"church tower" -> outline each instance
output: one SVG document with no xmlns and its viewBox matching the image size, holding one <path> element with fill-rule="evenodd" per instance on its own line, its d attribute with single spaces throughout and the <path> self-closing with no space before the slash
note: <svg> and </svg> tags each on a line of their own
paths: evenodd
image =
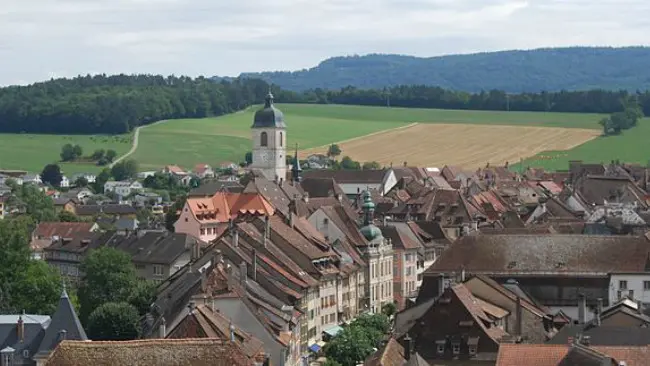
<svg viewBox="0 0 650 366">
<path fill-rule="evenodd" d="M 253 146 L 252 153 L 252 163 L 251 168 L 256 169 L 261 171 L 267 179 L 272 180 L 279 179 L 286 180 L 286 126 L 284 120 L 283 113 L 273 106 L 273 95 L 269 92 L 266 98 L 264 107 L 255 113 L 253 126 L 251 125 Z"/>
</svg>

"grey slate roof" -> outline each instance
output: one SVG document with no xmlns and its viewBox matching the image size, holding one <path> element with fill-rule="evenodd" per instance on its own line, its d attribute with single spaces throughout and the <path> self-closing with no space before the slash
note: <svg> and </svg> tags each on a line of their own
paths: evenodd
<svg viewBox="0 0 650 366">
<path fill-rule="evenodd" d="M 256 112 L 254 118 L 254 122 L 251 128 L 286 128 L 283 113 L 278 109 L 274 107 L 273 102 L 273 95 L 269 92 L 266 98 L 264 107 Z"/>
<path fill-rule="evenodd" d="M 242 186 L 239 182 L 227 181 L 208 181 L 203 183 L 198 187 L 191 190 L 188 197 L 211 197 L 217 192 L 223 189 L 228 192 L 235 193 L 240 193 L 244 190 L 244 186 Z"/>
<path fill-rule="evenodd" d="M 650 339 L 650 328 L 638 327 L 610 326 L 604 326 L 598 327 L 575 325 L 567 325 L 560 330 L 552 339 L 547 342 L 549 344 L 569 344 L 569 338 L 576 339 L 579 333 L 583 336 L 590 336 L 590 345 L 617 346 L 647 346 Z"/>
<path fill-rule="evenodd" d="M 192 244 L 199 242 L 197 239 L 188 234 L 151 231 L 140 236 L 135 234 L 127 235 L 114 235 L 105 245 L 125 252 L 129 254 L 133 262 L 142 263 L 165 264 L 172 264 L 181 254 L 190 249 Z"/>
<path fill-rule="evenodd" d="M 36 357 L 45 357 L 57 346 L 60 341 L 60 332 L 65 329 L 65 340 L 89 340 L 83 328 L 65 289 L 64 289 L 60 298 L 58 306 L 46 331 L 37 352 Z"/>
<path fill-rule="evenodd" d="M 14 357 L 22 357 L 22 352 L 27 350 L 31 356 L 36 353 L 45 333 L 45 329 L 49 325 L 51 320 L 49 316 L 24 314 L 20 315 L 0 315 L 0 349 L 4 349 L 7 347 L 12 347 L 15 351 Z M 23 319 L 24 333 L 24 338 L 22 343 L 17 336 L 17 323 L 19 318 Z"/>
<path fill-rule="evenodd" d="M 75 209 L 77 215 L 93 215 L 102 213 L 110 215 L 123 214 L 134 214 L 137 212 L 135 208 L 129 205 L 115 204 L 107 204 L 105 205 L 78 205 Z"/>
</svg>

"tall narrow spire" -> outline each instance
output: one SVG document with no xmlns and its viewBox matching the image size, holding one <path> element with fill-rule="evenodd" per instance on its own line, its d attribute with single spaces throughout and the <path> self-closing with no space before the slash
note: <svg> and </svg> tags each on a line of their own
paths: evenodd
<svg viewBox="0 0 650 366">
<path fill-rule="evenodd" d="M 302 171 L 298 154 L 298 145 L 296 142 L 295 149 L 295 153 L 292 165 L 292 178 L 294 182 L 300 182 L 301 180 L 301 173 Z"/>
</svg>

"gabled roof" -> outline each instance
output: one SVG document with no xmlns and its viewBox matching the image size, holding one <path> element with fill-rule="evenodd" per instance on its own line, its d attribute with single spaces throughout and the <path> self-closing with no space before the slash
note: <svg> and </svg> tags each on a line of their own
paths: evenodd
<svg viewBox="0 0 650 366">
<path fill-rule="evenodd" d="M 381 226 L 380 228 L 384 237 L 390 239 L 392 243 L 394 249 L 411 250 L 416 250 L 422 248 L 422 246 L 419 241 L 415 240 L 404 231 L 406 230 L 410 231 L 410 229 L 405 223 L 402 227 L 398 227 L 393 223 L 386 226 Z"/>
<path fill-rule="evenodd" d="M 406 360 L 405 349 L 394 337 L 391 337 L 385 345 L 379 349 L 364 362 L 363 366 L 428 366 L 429 364 L 417 353 L 412 353 L 409 360 Z"/>
<path fill-rule="evenodd" d="M 210 165 L 203 163 L 199 163 L 201 164 L 196 164 L 193 170 L 194 173 L 199 174 L 199 175 L 204 173 L 208 170 L 211 169 Z"/>
<path fill-rule="evenodd" d="M 187 199 L 186 204 L 197 221 L 204 223 L 224 223 L 240 215 L 252 215 L 256 216 L 261 215 L 265 216 L 274 214 L 274 208 L 262 195 L 255 193 L 232 193 L 224 191 L 218 191 L 211 197 L 191 197 Z"/>
<path fill-rule="evenodd" d="M 189 234 L 154 231 L 150 231 L 142 235 L 131 234 L 127 235 L 116 235 L 104 244 L 127 253 L 135 263 L 170 264 L 174 263 L 179 256 L 185 252 L 189 251 L 195 243 L 201 245 L 205 244 Z"/>
<path fill-rule="evenodd" d="M 46 366 L 85 366 L 89 365 L 104 366 L 169 365 L 198 366 L 253 366 L 253 362 L 233 343 L 219 339 L 154 339 L 152 340 L 118 341 L 97 341 L 91 342 L 65 341 L 61 343 L 47 361 Z"/>
<path fill-rule="evenodd" d="M 461 237 L 424 273 L 429 274 L 461 271 L 461 267 L 470 273 L 499 274 L 521 274 L 541 276 L 604 276 L 610 273 L 645 273 L 648 269 L 648 258 L 650 254 L 650 241 L 642 237 L 622 236 L 556 235 L 482 235 Z"/>
<path fill-rule="evenodd" d="M 395 316 L 393 331 L 393 335 L 398 338 L 400 338 L 409 332 L 415 323 L 434 305 L 438 298 L 433 297 L 413 307 L 404 310 L 397 313 Z"/>
<path fill-rule="evenodd" d="M 461 284 L 456 284 L 449 289 L 455 294 L 458 299 L 471 315 L 474 319 L 475 323 L 484 331 L 487 336 L 491 338 L 494 342 L 499 343 L 500 339 L 508 335 L 505 331 L 498 327 L 494 326 L 494 324 L 491 326 L 485 325 L 492 323 L 491 319 L 486 314 L 480 304 L 465 285 Z"/>
<path fill-rule="evenodd" d="M 617 365 L 622 361 L 628 366 L 641 366 L 646 365 L 650 356 L 650 350 L 647 345 L 639 346 L 620 346 L 616 347 L 602 346 L 587 346 L 575 344 L 552 345 L 546 344 L 513 344 L 505 343 L 500 345 L 496 363 L 496 366 L 564 366 Z"/>
<path fill-rule="evenodd" d="M 65 289 L 62 292 L 56 311 L 52 316 L 51 321 L 45 332 L 43 339 L 38 349 L 38 352 L 35 357 L 46 357 L 51 351 L 55 349 L 61 340 L 60 332 L 65 331 L 65 340 L 87 341 L 88 338 L 83 328 Z"/>
<path fill-rule="evenodd" d="M 94 223 L 76 222 L 40 222 L 37 226 L 34 232 L 35 237 L 51 238 L 55 236 L 62 237 L 70 237 L 77 233 L 91 232 L 95 224 Z"/>
<path fill-rule="evenodd" d="M 242 186 L 239 182 L 235 181 L 219 181 L 212 180 L 203 182 L 199 187 L 192 189 L 189 193 L 189 197 L 210 197 L 214 196 L 216 192 L 223 190 L 227 192 L 236 193 L 240 193 L 244 190 L 244 186 Z"/>
<path fill-rule="evenodd" d="M 125 214 L 134 214 L 138 211 L 135 208 L 129 205 L 119 204 L 108 204 L 104 205 L 77 205 L 75 208 L 75 213 L 78 215 L 87 215 L 106 214 L 110 215 Z"/>
<path fill-rule="evenodd" d="M 337 183 L 335 179 L 331 178 L 303 178 L 300 184 L 303 191 L 309 194 L 310 199 L 318 197 L 336 197 L 338 194 L 345 198 L 345 194 Z"/>
</svg>

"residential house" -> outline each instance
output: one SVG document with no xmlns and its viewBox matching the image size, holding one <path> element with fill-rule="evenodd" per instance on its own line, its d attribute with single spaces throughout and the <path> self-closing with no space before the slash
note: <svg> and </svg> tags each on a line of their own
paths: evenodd
<svg viewBox="0 0 650 366">
<path fill-rule="evenodd" d="M 59 270 L 60 274 L 72 282 L 77 282 L 81 279 L 82 275 L 79 270 L 80 264 L 86 252 L 90 249 L 99 247 L 105 243 L 115 233 L 87 232 L 82 233 L 76 233 L 53 240 L 49 246 L 43 247 L 43 253 L 42 258 L 51 266 Z"/>
<path fill-rule="evenodd" d="M 90 233 L 96 232 L 99 228 L 96 223 L 74 222 L 40 222 L 32 233 L 30 248 L 33 258 L 38 259 L 43 259 L 43 249 L 47 247 L 54 242 L 64 238 L 69 238 L 87 235 L 90 236 Z"/>
<path fill-rule="evenodd" d="M 173 275 L 192 260 L 198 258 L 205 243 L 190 235 L 181 233 L 170 233 L 163 231 L 148 231 L 128 234 L 116 233 L 104 243 L 105 246 L 115 248 L 128 254 L 135 266 L 138 277 L 143 279 L 161 282 Z"/>
<path fill-rule="evenodd" d="M 53 205 L 56 212 L 58 213 L 62 211 L 66 211 L 75 214 L 76 212 L 76 207 L 81 203 L 75 198 L 71 198 L 67 196 L 61 196 L 53 200 Z"/>
<path fill-rule="evenodd" d="M 391 168 L 384 170 L 309 170 L 304 172 L 304 178 L 334 179 L 346 195 L 350 198 L 355 198 L 361 191 L 370 190 L 376 190 L 382 195 L 386 194 L 397 182 L 395 174 Z"/>
<path fill-rule="evenodd" d="M 59 187 L 64 188 L 69 188 L 71 185 L 71 183 L 68 177 L 64 175 L 63 175 L 61 180 L 59 184 Z"/>
<path fill-rule="evenodd" d="M 522 365 L 537 366 L 567 366 L 571 365 L 590 366 L 639 366 L 648 365 L 648 357 L 650 353 L 650 347 L 646 345 L 638 346 L 601 346 L 593 345 L 588 341 L 576 341 L 560 345 L 538 344 L 501 344 L 495 366 L 518 366 Z"/>
<path fill-rule="evenodd" d="M 303 178 L 300 182 L 300 187 L 307 197 L 312 198 L 316 198 L 335 197 L 338 199 L 343 199 L 346 195 L 342 188 L 337 183 L 335 179 L 327 178 Z"/>
<path fill-rule="evenodd" d="M 273 215 L 275 209 L 262 195 L 254 193 L 232 193 L 220 191 L 208 198 L 204 197 L 192 197 L 188 198 L 182 210 L 178 219 L 174 225 L 175 232 L 190 234 L 201 239 L 202 241 L 209 242 L 215 239 L 226 230 L 229 221 L 236 218 L 240 215 L 254 213 L 265 215 Z"/>
<path fill-rule="evenodd" d="M 49 366 L 77 366 L 94 365 L 117 366 L 150 365 L 171 366 L 175 365 L 198 366 L 210 365 L 217 366 L 261 366 L 266 364 L 257 360 L 251 360 L 236 343 L 226 340 L 206 338 L 207 339 L 157 339 L 126 341 L 100 341 L 86 342 L 64 341 L 58 346 L 44 365 Z"/>
<path fill-rule="evenodd" d="M 180 178 L 184 177 L 190 174 L 183 169 L 176 165 L 167 165 L 162 169 L 162 173 L 166 174 L 170 174 Z"/>
<path fill-rule="evenodd" d="M 193 174 L 195 174 L 199 179 L 211 178 L 215 176 L 215 173 L 211 166 L 207 164 L 202 163 L 200 164 L 196 164 L 193 170 Z"/>
<path fill-rule="evenodd" d="M 265 352 L 264 345 L 262 341 L 233 324 L 232 320 L 223 314 L 219 308 L 202 305 L 195 306 L 194 303 L 190 303 L 187 315 L 177 324 L 175 328 L 170 330 L 168 334 L 161 334 L 160 337 L 170 339 L 192 339 L 207 338 L 233 342 L 237 345 L 247 358 L 254 362 L 263 363 L 269 357 Z"/>
<path fill-rule="evenodd" d="M 467 186 L 468 180 L 474 176 L 475 174 L 471 172 L 463 170 L 463 168 L 457 166 L 453 166 L 445 165 L 441 171 L 441 176 L 451 185 L 455 188 L 458 188 Z"/>
<path fill-rule="evenodd" d="M 9 196 L 7 195 L 0 194 L 0 220 L 4 218 L 7 214 L 7 210 L 6 207 Z"/>
<path fill-rule="evenodd" d="M 13 180 L 17 185 L 22 185 L 23 181 L 22 177 L 26 175 L 28 171 L 14 170 L 0 170 L 0 183 L 5 183 L 9 179 Z"/>
<path fill-rule="evenodd" d="M 73 306 L 64 288 L 59 301 L 58 306 L 52 316 L 23 314 L 17 315 L 0 315 L 0 365 L 5 366 L 36 365 L 34 366 L 44 365 L 51 353 L 63 339 L 87 341 L 87 336 L 75 312 Z"/>
<path fill-rule="evenodd" d="M 135 205 L 139 207 L 147 207 L 155 205 L 159 205 L 163 203 L 163 199 L 162 196 L 154 192 L 141 192 L 136 194 L 133 198 Z"/>
<path fill-rule="evenodd" d="M 650 255 L 650 241 L 644 237 L 620 236 L 551 235 L 485 235 L 460 237 L 424 274 L 423 288 L 430 285 L 436 286 L 440 274 L 447 279 L 454 280 L 467 276 L 483 274 L 503 283 L 513 278 L 524 290 L 554 313 L 561 310 L 571 318 L 577 319 L 579 294 L 584 294 L 590 306 L 594 306 L 598 297 L 611 301 L 619 296 L 642 295 L 645 284 L 650 278 L 648 259 Z M 585 316 L 591 318 L 590 313 Z"/>
<path fill-rule="evenodd" d="M 392 337 L 391 336 L 384 346 L 379 349 L 367 359 L 363 363 L 364 366 L 429 366 L 430 364 L 421 357 L 414 349 L 411 339 L 407 337 L 403 339 L 401 344 Z"/>
<path fill-rule="evenodd" d="M 407 222 L 407 224 L 413 233 L 419 240 L 424 249 L 424 255 L 423 262 L 418 265 L 418 273 L 417 288 L 419 289 L 422 284 L 424 271 L 430 267 L 441 255 L 443 251 L 451 245 L 452 241 L 446 234 L 439 222 L 421 221 L 417 221 L 413 222 Z"/>
<path fill-rule="evenodd" d="M 92 173 L 76 173 L 71 176 L 70 181 L 71 183 L 75 184 L 80 178 L 84 178 L 89 184 L 92 184 L 96 182 L 96 175 Z"/>
<path fill-rule="evenodd" d="M 109 181 L 104 184 L 104 193 L 112 192 L 122 197 L 126 197 L 132 195 L 130 194 L 141 192 L 144 188 L 140 182 L 136 181 Z"/>
<path fill-rule="evenodd" d="M 133 206 L 122 204 L 106 204 L 102 205 L 78 205 L 74 208 L 74 212 L 77 216 L 82 217 L 108 216 L 119 217 L 129 217 L 134 218 L 136 214 L 137 210 Z"/>
<path fill-rule="evenodd" d="M 308 156 L 307 157 L 306 161 L 307 160 L 306 164 L 309 169 L 327 169 L 331 166 L 331 161 L 329 157 L 323 154 L 313 154 Z"/>
<path fill-rule="evenodd" d="M 39 174 L 26 174 L 21 177 L 23 184 L 34 184 L 39 185 L 43 183 Z"/>
<path fill-rule="evenodd" d="M 423 247 L 412 232 L 409 226 L 405 223 L 395 223 L 386 225 L 380 227 L 383 236 L 392 242 L 393 254 L 393 297 L 399 310 L 404 308 L 408 299 L 413 299 L 417 298 L 419 288 L 417 287 L 418 279 L 419 256 L 421 251 L 423 255 Z"/>
<path fill-rule="evenodd" d="M 409 336 L 414 340 L 416 350 L 426 359 L 435 363 L 442 362 L 477 360 L 485 361 L 496 360 L 497 353 L 501 342 L 510 338 L 509 334 L 504 331 L 502 321 L 489 314 L 486 310 L 501 317 L 506 311 L 494 305 L 486 306 L 479 300 L 462 284 L 456 284 L 449 287 L 440 292 L 438 297 L 427 301 L 428 308 L 419 309 L 422 314 L 408 329 L 403 329 L 405 336 Z"/>
<path fill-rule="evenodd" d="M 647 193 L 638 186 L 631 178 L 623 176 L 587 175 L 583 175 L 576 179 L 573 185 L 560 194 L 560 198 L 574 211 L 583 212 L 588 216 L 597 208 L 604 205 L 608 202 L 620 203 L 632 205 L 636 206 L 639 210 L 645 210 L 649 208 L 646 199 Z"/>
</svg>

